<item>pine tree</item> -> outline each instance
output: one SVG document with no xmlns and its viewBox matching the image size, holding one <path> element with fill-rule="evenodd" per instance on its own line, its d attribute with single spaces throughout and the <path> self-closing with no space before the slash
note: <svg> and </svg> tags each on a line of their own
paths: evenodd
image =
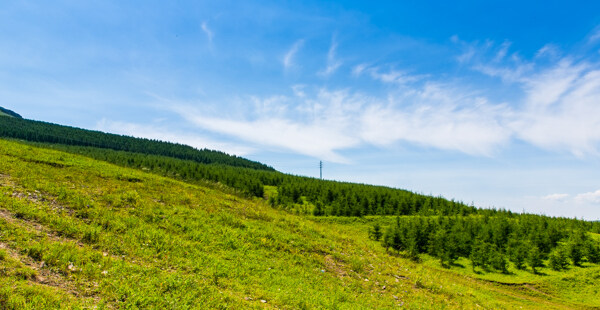
<svg viewBox="0 0 600 310">
<path fill-rule="evenodd" d="M 600 246 L 597 244 L 593 244 L 595 243 L 591 240 L 590 239 L 587 243 L 586 248 L 586 256 L 588 260 L 590 263 L 599 264 L 600 262 Z"/>
<path fill-rule="evenodd" d="M 381 227 L 379 224 L 380 223 L 375 223 L 373 227 L 369 232 L 370 238 L 376 241 L 378 241 L 380 240 L 382 236 Z"/>
<path fill-rule="evenodd" d="M 517 242 L 513 242 L 509 247 L 508 249 L 509 257 L 510 261 L 514 263 L 516 268 L 519 269 L 524 269 L 525 267 L 525 263 L 527 256 L 527 251 L 526 247 L 522 244 Z"/>
<path fill-rule="evenodd" d="M 563 270 L 567 268 L 569 264 L 568 260 L 568 256 L 567 249 L 563 246 L 558 246 L 560 247 L 556 247 L 550 254 L 549 257 L 549 261 L 550 267 L 554 270 L 559 271 Z"/>
<path fill-rule="evenodd" d="M 542 267 L 543 263 L 541 253 L 538 247 L 534 246 L 529 250 L 527 258 L 527 264 L 531 267 L 534 274 L 538 274 L 536 268 L 538 267 Z"/>
<path fill-rule="evenodd" d="M 489 263 L 489 250 L 490 246 L 486 243 L 480 240 L 481 239 L 476 239 L 472 247 L 471 252 L 469 257 L 472 263 L 472 268 L 474 272 L 476 267 L 480 267 L 487 271 Z"/>
</svg>

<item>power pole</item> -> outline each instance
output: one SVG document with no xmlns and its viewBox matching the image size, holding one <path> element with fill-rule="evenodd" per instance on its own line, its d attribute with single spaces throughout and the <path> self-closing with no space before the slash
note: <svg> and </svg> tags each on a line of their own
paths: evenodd
<svg viewBox="0 0 600 310">
<path fill-rule="evenodd" d="M 320 178 L 322 181 L 322 171 L 323 165 L 322 161 L 320 161 Z"/>
</svg>

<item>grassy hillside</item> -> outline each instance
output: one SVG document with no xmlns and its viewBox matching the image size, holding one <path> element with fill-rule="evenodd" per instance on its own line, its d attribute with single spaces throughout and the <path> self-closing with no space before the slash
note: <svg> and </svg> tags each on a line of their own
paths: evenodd
<svg viewBox="0 0 600 310">
<path fill-rule="evenodd" d="M 303 217 L 272 208 L 261 199 L 248 200 L 199 185 L 194 185 L 61 152 L 0 140 L 0 308 L 10 309 L 77 308 L 145 308 L 168 309 L 196 308 L 219 309 L 261 308 L 298 309 L 364 309 L 405 307 L 411 309 L 467 308 L 585 309 L 600 304 L 597 282 L 600 275 L 600 268 L 593 266 L 574 267 L 566 273 L 515 274 L 508 285 L 494 275 L 478 275 L 458 266 L 446 270 L 425 254 L 423 263 L 415 263 L 398 255 L 390 255 L 376 242 L 369 239 L 365 230 L 379 217 L 350 218 L 344 217 Z"/>
</svg>

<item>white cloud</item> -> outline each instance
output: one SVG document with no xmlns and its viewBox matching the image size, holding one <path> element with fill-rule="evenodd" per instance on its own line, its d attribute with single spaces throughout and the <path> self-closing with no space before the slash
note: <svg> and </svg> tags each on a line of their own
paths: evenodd
<svg viewBox="0 0 600 310">
<path fill-rule="evenodd" d="M 556 194 L 552 194 L 545 196 L 542 197 L 543 200 L 556 201 L 562 202 L 566 201 L 567 197 L 568 199 L 570 195 L 569 194 L 559 193 L 554 193 Z"/>
<path fill-rule="evenodd" d="M 304 98 L 306 95 L 305 91 L 304 90 L 306 87 L 306 85 L 296 84 L 298 85 L 293 85 L 292 88 L 294 95 L 298 97 Z"/>
<path fill-rule="evenodd" d="M 284 69 L 288 70 L 289 69 L 294 66 L 293 59 L 296 54 L 302 46 L 304 44 L 304 40 L 300 39 L 295 42 L 292 46 L 285 54 L 283 58 L 283 63 Z"/>
<path fill-rule="evenodd" d="M 338 45 L 335 41 L 335 39 L 333 39 L 328 52 L 327 57 L 327 63 L 326 68 L 318 73 L 320 75 L 326 77 L 331 75 L 332 74 L 341 66 L 342 62 L 337 59 L 336 58 L 336 50 Z"/>
<path fill-rule="evenodd" d="M 212 117 L 205 117 L 200 113 L 182 115 L 188 120 L 202 128 L 236 137 L 252 143 L 277 149 L 285 149 L 302 154 L 316 157 L 333 162 L 347 162 L 347 160 L 334 151 L 357 145 L 356 139 L 344 134 L 338 127 L 318 121 L 307 123 L 299 123 L 288 119 L 278 118 L 261 118 L 253 120 L 234 120 Z"/>
<path fill-rule="evenodd" d="M 600 143 L 600 106 L 597 98 L 600 98 L 600 63 L 596 63 L 584 61 L 575 61 L 573 56 L 556 59 L 550 64 L 541 64 L 533 62 L 526 62 L 515 56 L 504 61 L 499 61 L 496 54 L 486 59 L 485 51 L 490 47 L 486 47 L 480 50 L 480 55 L 474 58 L 472 68 L 486 75 L 499 78 L 503 81 L 523 89 L 522 97 L 512 102 L 511 110 L 504 121 L 508 129 L 512 132 L 512 136 L 544 149 L 558 151 L 566 151 L 580 157 L 592 155 L 596 156 L 600 154 L 598 147 Z"/>
<path fill-rule="evenodd" d="M 354 66 L 352 70 L 352 75 L 356 77 L 360 76 L 368 67 L 368 65 L 366 64 L 359 64 L 355 66 Z"/>
<path fill-rule="evenodd" d="M 212 43 L 214 35 L 213 31 L 209 28 L 207 22 L 205 21 L 203 21 L 201 25 L 201 28 L 206 35 L 210 43 L 211 41 Z"/>
<path fill-rule="evenodd" d="M 383 70 L 379 67 L 372 67 L 364 63 L 354 66 L 352 70 L 352 75 L 355 77 L 359 77 L 364 73 L 368 73 L 370 77 L 374 79 L 384 83 L 399 84 L 399 85 L 417 81 L 422 80 L 428 76 L 424 75 L 413 75 L 406 72 L 405 71 L 390 69 L 386 71 Z"/>
<path fill-rule="evenodd" d="M 524 79 L 523 86 L 526 96 L 523 106 L 517 113 L 512 123 L 512 127 L 517 137 L 539 147 L 552 150 L 566 150 L 577 156 L 598 155 L 598 145 L 600 141 L 600 106 L 597 101 L 600 96 L 600 71 L 592 68 L 585 64 L 576 64 L 563 60 L 553 68 L 548 69 L 536 75 Z"/>
<path fill-rule="evenodd" d="M 594 31 L 589 37 L 588 42 L 594 42 L 600 39 L 600 27 L 597 27 Z"/>
<path fill-rule="evenodd" d="M 559 50 L 555 45 L 551 44 L 547 44 L 538 50 L 535 56 L 537 58 L 544 57 L 546 56 L 551 58 L 555 58 L 559 56 L 560 55 L 560 51 Z"/>
<path fill-rule="evenodd" d="M 593 192 L 584 193 L 580 194 L 575 197 L 575 201 L 579 202 L 580 203 L 585 203 L 600 204 L 600 190 L 597 190 Z"/>
<path fill-rule="evenodd" d="M 507 142 L 510 134 L 501 124 L 501 117 L 505 112 L 505 107 L 491 105 L 481 98 L 464 99 L 466 95 L 442 85 L 428 84 L 418 91 L 408 92 L 399 97 L 382 99 L 342 90 L 333 91 L 321 89 L 311 93 L 303 92 L 303 96 L 288 97 L 282 96 L 269 97 L 264 99 L 252 98 L 260 112 L 243 118 L 215 116 L 187 105 L 174 106 L 173 110 L 190 122 L 203 129 L 232 136 L 250 143 L 276 149 L 283 149 L 336 162 L 347 162 L 346 158 L 341 155 L 339 151 L 367 144 L 384 146 L 399 142 L 404 142 L 475 155 L 491 156 L 495 149 Z M 289 108 L 276 109 L 272 106 L 284 105 Z"/>
<path fill-rule="evenodd" d="M 400 109 L 394 106 L 371 106 L 364 111 L 361 135 L 366 142 L 382 145 L 390 144 L 400 141 L 404 141 L 424 146 L 476 155 L 491 156 L 496 148 L 507 143 L 511 133 L 502 125 L 502 117 L 505 113 L 505 107 L 487 104 L 483 98 L 473 98 L 466 100 L 461 93 L 454 92 L 439 85 L 428 84 L 422 90 L 398 99 L 402 102 L 414 102 L 411 106 Z"/>
<path fill-rule="evenodd" d="M 495 56 L 494 60 L 498 62 L 504 59 L 510 47 L 511 43 L 507 41 L 506 41 L 501 44 L 501 45 Z"/>
<path fill-rule="evenodd" d="M 380 81 L 386 83 L 390 83 L 403 84 L 417 81 L 423 78 L 425 76 L 410 75 L 405 72 L 391 69 L 386 72 L 380 72 L 378 68 L 372 68 L 369 70 L 372 78 Z"/>
</svg>

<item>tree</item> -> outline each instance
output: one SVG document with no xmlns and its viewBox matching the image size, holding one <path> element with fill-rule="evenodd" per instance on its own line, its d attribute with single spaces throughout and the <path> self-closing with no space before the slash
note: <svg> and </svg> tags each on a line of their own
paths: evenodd
<svg viewBox="0 0 600 310">
<path fill-rule="evenodd" d="M 386 252 L 388 252 L 390 247 L 393 247 L 394 239 L 394 235 L 396 230 L 391 227 L 388 227 L 383 235 L 383 237 L 381 241 L 382 246 L 386 249 Z"/>
<path fill-rule="evenodd" d="M 600 262 L 600 246 L 597 244 L 593 244 L 595 243 L 591 240 L 590 239 L 587 243 L 586 250 L 586 256 L 588 260 L 590 263 L 599 264 Z"/>
<path fill-rule="evenodd" d="M 472 268 L 474 272 L 476 267 L 480 267 L 487 271 L 489 264 L 489 252 L 490 246 L 488 243 L 484 242 L 480 239 L 476 239 L 472 247 L 471 252 L 469 257 L 472 263 Z"/>
<path fill-rule="evenodd" d="M 583 253 L 584 248 L 582 243 L 581 241 L 576 239 L 573 239 L 569 241 L 568 248 L 568 255 L 572 262 L 574 266 L 580 266 L 581 263 L 584 255 L 584 251 Z"/>
<path fill-rule="evenodd" d="M 379 223 L 375 223 L 373 227 L 369 232 L 370 238 L 376 241 L 378 241 L 381 239 L 382 235 L 381 227 L 380 227 Z"/>
<path fill-rule="evenodd" d="M 563 246 L 558 246 L 550 253 L 549 257 L 549 261 L 550 267 L 554 270 L 559 271 L 563 270 L 567 268 L 569 264 L 568 259 L 568 253 L 567 249 Z"/>
<path fill-rule="evenodd" d="M 538 274 L 536 269 L 537 267 L 541 267 L 543 266 L 542 255 L 538 247 L 537 246 L 533 246 L 529 251 L 527 257 L 527 264 L 531 267 L 534 274 Z"/>
<path fill-rule="evenodd" d="M 498 271 L 499 271 L 505 274 L 508 273 L 508 262 L 505 255 L 501 253 L 496 249 L 492 249 L 489 253 L 490 253 L 489 258 L 491 267 Z"/>
<path fill-rule="evenodd" d="M 457 251 L 457 244 L 456 236 L 448 234 L 448 232 L 444 229 L 439 229 L 433 233 L 430 239 L 429 246 L 429 253 L 434 256 L 439 258 L 441 263 L 443 267 L 449 267 L 458 258 Z"/>
<path fill-rule="evenodd" d="M 527 258 L 528 253 L 526 248 L 524 244 L 517 242 L 513 242 L 509 247 L 507 251 L 509 255 L 509 260 L 514 263 L 516 268 L 521 270 L 525 268 L 525 262 Z"/>
<path fill-rule="evenodd" d="M 321 201 L 317 201 L 315 204 L 315 208 L 313 210 L 313 215 L 315 216 L 319 216 L 324 215 L 323 205 Z M 377 241 L 380 239 L 376 239 Z"/>
</svg>

